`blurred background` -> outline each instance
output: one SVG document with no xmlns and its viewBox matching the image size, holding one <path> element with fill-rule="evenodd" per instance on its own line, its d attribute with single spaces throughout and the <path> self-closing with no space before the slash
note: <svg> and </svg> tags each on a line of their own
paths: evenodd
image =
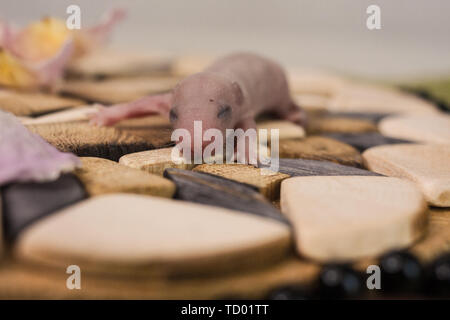
<svg viewBox="0 0 450 320">
<path fill-rule="evenodd" d="M 174 1 L 162 0 L 80 0 L 37 0 L 31 1 L 23 0 L 5 1 L 0 2 L 0 19 L 14 21 L 19 25 L 24 25 L 45 15 L 67 17 L 66 9 L 69 4 L 78 4 L 81 8 L 82 27 L 96 22 L 101 14 L 113 6 L 120 6 L 128 9 L 128 18 L 115 30 L 112 43 L 114 47 L 152 52 L 156 51 L 177 54 L 197 54 L 216 55 L 238 50 L 251 50 L 277 59 L 287 67 L 308 66 L 341 72 L 350 75 L 375 79 L 404 79 L 446 76 L 450 75 L 450 20 L 448 16 L 450 9 L 450 1 L 446 0 L 335 0 L 331 1 L 319 0 L 245 0 L 212 1 L 208 0 Z M 381 7 L 381 30 L 367 30 L 366 25 L 366 9 L 371 3 Z"/>
</svg>

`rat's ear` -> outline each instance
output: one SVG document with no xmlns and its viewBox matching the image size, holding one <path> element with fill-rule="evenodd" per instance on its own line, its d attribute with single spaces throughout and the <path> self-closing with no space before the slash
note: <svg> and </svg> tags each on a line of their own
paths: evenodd
<svg viewBox="0 0 450 320">
<path fill-rule="evenodd" d="M 236 102 L 239 106 L 240 105 L 243 103 L 244 98 L 243 93 L 241 87 L 237 82 L 233 82 L 232 85 L 233 92 L 236 98 Z"/>
</svg>

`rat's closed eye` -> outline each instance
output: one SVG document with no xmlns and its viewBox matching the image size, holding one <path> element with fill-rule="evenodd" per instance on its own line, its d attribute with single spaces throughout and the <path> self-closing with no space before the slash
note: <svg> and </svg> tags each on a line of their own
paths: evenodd
<svg viewBox="0 0 450 320">
<path fill-rule="evenodd" d="M 231 107 L 228 105 L 221 105 L 219 109 L 219 111 L 217 115 L 217 118 L 222 119 L 230 116 L 231 114 Z"/>
<path fill-rule="evenodd" d="M 171 122 L 173 122 L 177 120 L 178 118 L 178 116 L 175 110 L 173 109 L 171 109 L 169 114 L 169 118 Z"/>
</svg>

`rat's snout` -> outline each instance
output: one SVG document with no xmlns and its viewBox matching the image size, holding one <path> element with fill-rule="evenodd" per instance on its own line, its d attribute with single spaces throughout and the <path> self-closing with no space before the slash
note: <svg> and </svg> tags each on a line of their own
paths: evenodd
<svg viewBox="0 0 450 320">
<path fill-rule="evenodd" d="M 183 149 L 183 154 L 186 153 L 194 157 L 196 152 L 198 152 L 197 158 L 204 153 L 206 147 L 212 144 L 210 152 L 213 156 L 216 152 L 214 148 L 222 150 L 225 139 L 224 131 L 216 125 L 212 125 L 209 121 L 204 121 L 196 120 L 194 121 L 180 121 L 178 128 L 182 129 L 179 136 L 178 140 L 174 140 L 177 146 Z"/>
</svg>

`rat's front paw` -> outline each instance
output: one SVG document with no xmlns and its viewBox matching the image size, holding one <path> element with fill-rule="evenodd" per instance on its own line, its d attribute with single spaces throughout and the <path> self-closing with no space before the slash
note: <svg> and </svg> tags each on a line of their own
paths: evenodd
<svg viewBox="0 0 450 320">
<path fill-rule="evenodd" d="M 112 122 L 110 109 L 109 111 L 107 107 L 106 107 L 100 104 L 96 104 L 95 107 L 97 108 L 97 112 L 92 113 L 88 115 L 89 119 L 90 119 L 89 123 L 92 125 L 99 126 L 104 126 L 108 125 Z"/>
</svg>

